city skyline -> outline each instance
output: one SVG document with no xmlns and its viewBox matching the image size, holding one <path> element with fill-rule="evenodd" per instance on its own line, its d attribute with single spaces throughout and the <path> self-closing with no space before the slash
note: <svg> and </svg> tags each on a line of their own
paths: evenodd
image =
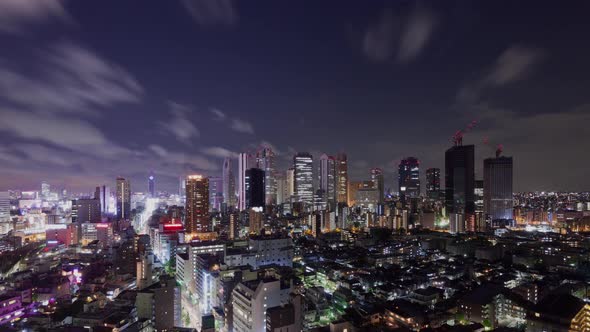
<svg viewBox="0 0 590 332">
<path fill-rule="evenodd" d="M 6 48 L 0 67 L 0 139 L 7 142 L 0 150 L 0 190 L 36 188 L 42 180 L 50 180 L 57 186 L 85 191 L 121 175 L 135 183 L 145 183 L 145 176 L 153 170 L 160 190 L 175 191 L 178 177 L 196 172 L 221 177 L 223 159 L 266 145 L 274 148 L 277 169 L 286 169 L 295 152 L 310 152 L 317 161 L 322 154 L 348 154 L 350 179 L 363 180 L 369 168 L 383 168 L 386 187 L 394 187 L 399 160 L 414 155 L 425 168 L 443 168 L 444 153 L 454 132 L 477 119 L 477 124 L 465 137 L 465 144 L 475 144 L 476 177 L 483 178 L 482 160 L 493 156 L 496 144 L 504 144 L 505 154 L 515 157 L 514 191 L 590 190 L 584 167 L 588 159 L 583 142 L 590 140 L 585 125 L 589 116 L 587 97 L 590 47 L 578 42 L 586 28 L 587 3 L 575 2 L 566 8 L 544 3 L 483 2 L 372 3 L 361 5 L 353 1 L 289 4 L 290 15 L 283 15 L 279 4 L 267 2 L 259 7 L 232 1 L 217 11 L 191 7 L 187 1 L 166 5 L 155 3 L 117 3 L 117 12 L 97 3 L 48 1 L 54 5 L 36 8 L 26 5 L 11 7 L 12 1 L 0 2 L 0 40 Z M 553 171 L 564 164 L 572 165 L 566 174 Z M 503 25 L 496 24 L 496 16 L 503 14 Z M 168 24 L 151 24 L 165 18 Z M 412 43 L 405 39 L 420 34 Z M 298 24 L 305 16 L 306 26 Z"/>
</svg>

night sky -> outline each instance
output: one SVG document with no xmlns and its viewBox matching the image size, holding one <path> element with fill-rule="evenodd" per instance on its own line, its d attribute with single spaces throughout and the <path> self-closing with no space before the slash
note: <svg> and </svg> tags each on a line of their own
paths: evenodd
<svg viewBox="0 0 590 332">
<path fill-rule="evenodd" d="M 479 124 L 465 136 L 465 143 L 476 145 L 477 178 L 482 178 L 481 159 L 493 155 L 496 144 L 503 144 L 505 155 L 514 156 L 515 190 L 590 190 L 588 171 L 590 153 L 590 1 L 547 2 L 543 1 L 234 1 L 226 0 L 106 1 L 0 0 L 0 189 L 37 189 L 43 179 L 56 187 L 90 192 L 95 185 L 113 183 L 116 176 L 130 177 L 133 191 L 146 190 L 148 172 L 156 172 L 158 190 L 177 190 L 179 176 L 195 172 L 220 176 L 222 158 L 267 144 L 277 151 L 279 168 L 287 168 L 295 151 L 310 151 L 317 159 L 322 152 L 349 154 L 351 179 L 365 180 L 371 167 L 383 167 L 388 187 L 393 186 L 398 160 L 411 155 L 420 159 L 422 168 L 443 167 L 444 153 L 454 132 L 476 119 Z"/>
</svg>

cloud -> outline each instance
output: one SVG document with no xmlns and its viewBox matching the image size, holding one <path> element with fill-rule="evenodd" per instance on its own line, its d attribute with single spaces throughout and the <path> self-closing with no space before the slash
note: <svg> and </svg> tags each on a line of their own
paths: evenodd
<svg viewBox="0 0 590 332">
<path fill-rule="evenodd" d="M 152 145 L 148 146 L 148 149 L 155 153 L 157 156 L 162 157 L 166 157 L 168 153 L 167 154 L 167 150 L 162 147 L 158 145 Z"/>
<path fill-rule="evenodd" d="M 481 102 L 481 98 L 485 91 L 491 88 L 496 88 L 523 79 L 532 72 L 533 67 L 541 61 L 545 53 L 538 49 L 516 45 L 508 48 L 496 59 L 495 63 L 485 70 L 485 74 L 478 78 L 469 82 L 460 88 L 455 99 L 462 105 L 475 105 Z"/>
<path fill-rule="evenodd" d="M 406 63 L 416 58 L 423 50 L 430 39 L 437 21 L 433 12 L 424 8 L 417 7 L 405 18 L 398 16 L 394 16 L 392 10 L 384 10 L 377 22 L 371 25 L 367 28 L 363 37 L 362 46 L 363 52 L 368 59 L 377 62 L 385 62 L 391 60 L 395 55 L 395 60 L 399 63 Z"/>
<path fill-rule="evenodd" d="M 393 16 L 391 11 L 385 11 L 376 24 L 370 26 L 365 33 L 363 41 L 363 50 L 365 55 L 371 60 L 378 62 L 388 60 L 392 55 L 395 49 Z"/>
<path fill-rule="evenodd" d="M 16 107 L 46 112 L 82 112 L 91 113 L 97 108 L 111 106 L 118 103 L 136 103 L 140 101 L 143 93 L 143 89 L 134 77 L 124 69 L 103 59 L 91 51 L 73 43 L 60 43 L 42 51 L 34 61 L 38 65 L 30 70 L 16 70 L 5 63 L 0 63 L 0 101 L 11 104 Z"/>
<path fill-rule="evenodd" d="M 436 23 L 436 19 L 433 13 L 424 9 L 416 9 L 408 20 L 402 34 L 398 53 L 397 57 L 400 62 L 407 62 L 417 57 L 426 45 L 430 38 Z"/>
<path fill-rule="evenodd" d="M 105 158 L 114 158 L 121 155 L 133 153 L 131 151 L 112 142 L 107 139 L 100 130 L 88 122 L 84 120 L 66 116 L 60 116 L 30 112 L 0 109 L 0 130 L 13 135 L 25 141 L 29 141 L 41 142 L 83 154 L 90 154 L 94 156 Z"/>
<path fill-rule="evenodd" d="M 0 32 L 11 33 L 21 33 L 25 25 L 34 24 L 38 24 L 53 19 L 57 19 L 63 21 L 69 21 L 70 19 L 61 0 L 2 0 L 0 3 Z"/>
<path fill-rule="evenodd" d="M 190 112 L 193 110 L 188 106 L 172 102 L 168 103 L 170 110 L 171 118 L 167 121 L 160 122 L 160 126 L 169 134 L 173 135 L 179 141 L 188 145 L 192 144 L 192 139 L 199 137 L 199 131 L 189 118 Z"/>
<path fill-rule="evenodd" d="M 254 134 L 254 130 L 253 126 L 250 122 L 240 119 L 236 117 L 229 117 L 226 112 L 220 110 L 216 108 L 210 108 L 209 111 L 213 116 L 214 120 L 221 122 L 229 121 L 230 128 L 237 132 L 250 134 Z"/>
<path fill-rule="evenodd" d="M 226 114 L 220 110 L 215 108 L 211 108 L 210 111 L 214 116 L 214 119 L 218 121 L 222 121 L 226 119 Z"/>
<path fill-rule="evenodd" d="M 254 134 L 254 130 L 252 124 L 244 120 L 239 119 L 234 117 L 231 121 L 231 123 L 230 127 L 234 130 L 238 132 L 250 134 Z"/>
<path fill-rule="evenodd" d="M 207 26 L 220 25 L 230 26 L 236 24 L 238 20 L 238 14 L 233 0 L 182 0 L 183 5 L 196 23 Z"/>
<path fill-rule="evenodd" d="M 206 147 L 208 148 L 204 148 L 201 150 L 203 154 L 215 157 L 224 158 L 236 158 L 238 155 L 238 153 L 229 150 L 221 147 Z"/>
<path fill-rule="evenodd" d="M 541 58 L 541 53 L 538 49 L 534 49 L 521 46 L 513 46 L 504 51 L 497 60 L 487 79 L 491 84 L 500 85 L 510 83 L 523 78 L 529 73 L 531 69 Z"/>
</svg>

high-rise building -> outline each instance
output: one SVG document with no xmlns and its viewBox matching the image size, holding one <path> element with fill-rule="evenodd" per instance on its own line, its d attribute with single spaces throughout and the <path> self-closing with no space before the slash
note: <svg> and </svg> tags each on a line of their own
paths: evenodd
<svg viewBox="0 0 590 332">
<path fill-rule="evenodd" d="M 484 212 L 484 180 L 476 180 L 475 183 L 474 193 L 475 215 L 475 231 L 485 231 L 486 227 L 486 222 Z"/>
<path fill-rule="evenodd" d="M 277 173 L 276 179 L 277 189 L 277 202 L 276 200 L 277 205 L 280 205 L 288 201 L 289 197 L 289 193 L 288 182 L 286 177 L 286 173 Z"/>
<path fill-rule="evenodd" d="M 120 220 L 130 219 L 131 201 L 131 197 L 130 184 L 129 180 L 124 178 L 120 177 L 116 179 L 117 191 L 117 199 L 116 203 L 117 207 L 117 219 Z"/>
<path fill-rule="evenodd" d="M 303 152 L 300 152 L 295 155 L 293 160 L 294 164 L 295 192 L 295 196 L 297 197 L 297 201 L 306 203 L 307 204 L 313 204 L 313 158 L 311 154 Z"/>
<path fill-rule="evenodd" d="M 446 151 L 445 156 L 445 201 L 447 213 L 452 213 L 473 215 L 475 210 L 474 195 L 475 180 L 474 167 L 474 145 L 455 145 Z"/>
<path fill-rule="evenodd" d="M 217 211 L 221 211 L 221 205 L 223 201 L 223 195 L 222 188 L 223 186 L 222 181 L 222 177 L 214 176 L 209 177 L 209 194 L 210 208 Z"/>
<path fill-rule="evenodd" d="M 339 153 L 336 158 L 337 183 L 337 197 L 338 203 L 347 204 L 349 199 L 348 188 L 349 184 L 348 183 L 348 168 L 347 155 L 343 153 Z"/>
<path fill-rule="evenodd" d="M 426 193 L 429 198 L 434 199 L 439 198 L 440 188 L 440 168 L 428 168 L 426 171 Z"/>
<path fill-rule="evenodd" d="M 378 204 L 382 204 L 384 200 L 384 181 L 383 170 L 380 168 L 374 168 L 370 170 L 371 180 L 373 184 L 374 190 L 375 188 L 378 192 L 379 197 L 378 200 Z"/>
<path fill-rule="evenodd" d="M 401 197 L 408 197 L 412 198 L 419 197 L 420 193 L 420 182 L 419 163 L 418 159 L 413 157 L 409 157 L 402 160 L 399 165 L 398 171 L 398 175 L 399 193 Z"/>
<path fill-rule="evenodd" d="M 265 179 L 264 183 L 265 187 L 265 205 L 273 205 L 276 203 L 277 189 L 276 180 L 275 159 L 275 155 L 270 147 L 265 147 L 258 151 L 256 159 L 258 168 L 264 171 Z"/>
<path fill-rule="evenodd" d="M 10 195 L 8 191 L 2 191 L 4 192 L 0 192 L 0 221 L 5 221 L 10 219 Z"/>
<path fill-rule="evenodd" d="M 41 184 L 41 194 L 42 198 L 48 198 L 50 195 L 50 186 L 47 182 L 43 181 Z"/>
<path fill-rule="evenodd" d="M 240 153 L 238 161 L 238 170 L 239 174 L 238 175 L 239 179 L 238 188 L 238 208 L 241 212 L 246 209 L 246 171 L 251 168 L 253 163 L 251 154 L 246 153 Z"/>
<path fill-rule="evenodd" d="M 106 214 L 110 212 L 109 209 L 110 192 L 110 188 L 105 185 L 103 185 L 98 188 L 100 188 L 99 195 L 98 199 L 100 200 L 101 214 Z"/>
<path fill-rule="evenodd" d="M 295 194 L 295 169 L 291 167 L 286 172 L 287 189 L 288 197 L 286 198 L 291 199 Z"/>
<path fill-rule="evenodd" d="M 97 222 L 101 220 L 101 216 L 100 199 L 91 199 L 85 198 L 81 199 L 72 200 L 72 222 L 78 222 L 82 223 L 91 222 Z"/>
<path fill-rule="evenodd" d="M 151 173 L 148 178 L 148 193 L 150 197 L 155 197 L 155 175 L 152 173 Z"/>
<path fill-rule="evenodd" d="M 333 208 L 333 207 L 337 201 L 336 184 L 337 186 L 336 177 L 336 161 L 334 157 L 323 154 L 320 158 L 319 182 L 321 194 L 323 195 L 323 198 L 329 206 Z"/>
<path fill-rule="evenodd" d="M 499 156 L 495 158 L 489 158 L 484 160 L 484 212 L 492 221 L 497 220 L 508 220 L 513 219 L 513 161 L 512 157 Z"/>
<path fill-rule="evenodd" d="M 265 207 L 265 172 L 258 168 L 251 168 L 246 171 L 246 209 Z"/>
<path fill-rule="evenodd" d="M 185 215 L 185 230 L 189 237 L 193 234 L 210 231 L 209 204 L 209 179 L 201 175 L 188 175 L 186 182 L 186 192 Z"/>
<path fill-rule="evenodd" d="M 236 200 L 235 191 L 235 179 L 233 171 L 232 166 L 231 158 L 228 157 L 224 159 L 222 171 L 223 191 L 222 189 L 223 195 L 223 201 L 227 207 L 235 208 L 235 198 Z"/>
</svg>

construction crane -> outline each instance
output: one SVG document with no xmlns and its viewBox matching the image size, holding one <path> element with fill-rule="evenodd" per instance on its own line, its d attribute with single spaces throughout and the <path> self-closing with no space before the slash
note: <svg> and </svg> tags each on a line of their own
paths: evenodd
<svg viewBox="0 0 590 332">
<path fill-rule="evenodd" d="M 469 132 L 474 128 L 477 123 L 477 120 L 474 120 L 469 123 L 465 129 L 459 130 L 452 136 L 452 140 L 455 146 L 459 146 L 463 145 L 463 138 L 465 134 Z"/>
</svg>

